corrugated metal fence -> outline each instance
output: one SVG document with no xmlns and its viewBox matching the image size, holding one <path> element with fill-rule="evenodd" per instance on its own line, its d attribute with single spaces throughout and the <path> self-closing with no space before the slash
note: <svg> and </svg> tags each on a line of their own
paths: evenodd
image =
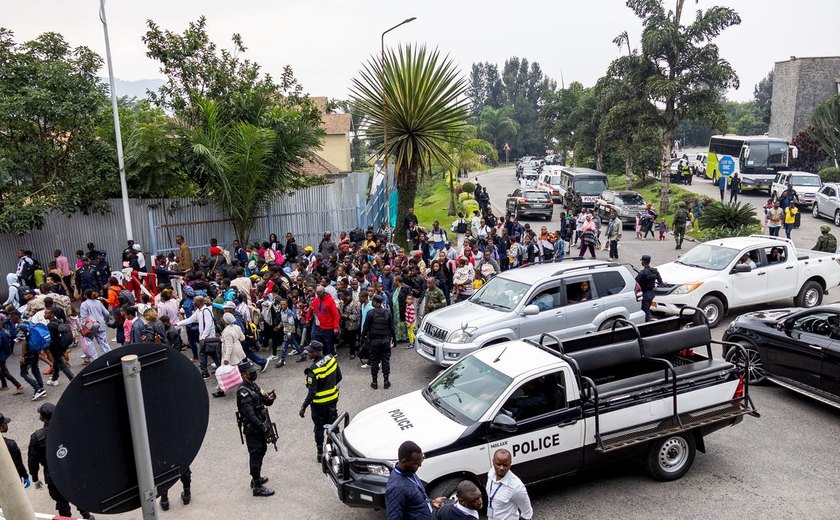
<svg viewBox="0 0 840 520">
<path fill-rule="evenodd" d="M 361 215 L 381 214 L 382 210 L 369 207 L 383 202 L 376 198 L 366 203 L 369 174 L 355 172 L 335 180 L 331 184 L 307 188 L 290 195 L 279 196 L 272 201 L 266 215 L 258 217 L 250 235 L 250 242 L 267 240 L 270 233 L 276 233 L 281 241 L 285 241 L 285 232 L 294 234 L 299 245 L 317 245 L 324 231 L 349 230 L 362 223 Z M 135 243 L 140 244 L 147 255 L 176 248 L 175 236 L 181 233 L 196 254 L 206 254 L 210 238 L 217 238 L 221 244 L 229 244 L 236 238 L 231 222 L 224 212 L 214 205 L 197 199 L 130 199 L 130 207 Z M 50 213 L 43 228 L 23 236 L 0 234 L 0 272 L 14 272 L 17 261 L 16 252 L 20 249 L 31 250 L 44 267 L 52 260 L 54 249 L 61 249 L 73 263 L 75 250 L 86 249 L 87 242 L 93 242 L 97 249 L 107 251 L 109 261 L 114 267 L 126 245 L 122 206 L 120 199 L 111 199 L 111 213 L 104 215 L 90 215 L 76 214 L 68 218 L 59 213 Z M 6 287 L 0 287 L 0 292 L 5 292 Z"/>
</svg>

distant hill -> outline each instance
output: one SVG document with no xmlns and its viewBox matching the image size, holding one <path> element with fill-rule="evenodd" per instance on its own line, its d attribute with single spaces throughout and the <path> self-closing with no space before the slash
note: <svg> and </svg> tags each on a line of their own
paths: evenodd
<svg viewBox="0 0 840 520">
<path fill-rule="evenodd" d="M 149 79 L 128 81 L 115 78 L 115 88 L 117 95 L 121 97 L 126 96 L 131 97 L 135 97 L 139 99 L 146 99 L 148 90 L 156 91 L 165 81 L 161 79 Z M 108 85 L 108 79 L 106 76 L 103 80 Z"/>
</svg>

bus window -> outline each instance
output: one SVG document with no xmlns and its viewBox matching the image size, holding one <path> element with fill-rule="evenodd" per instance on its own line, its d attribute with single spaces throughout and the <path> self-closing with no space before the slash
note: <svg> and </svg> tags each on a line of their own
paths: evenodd
<svg viewBox="0 0 840 520">
<path fill-rule="evenodd" d="M 767 167 L 768 159 L 768 143 L 764 142 L 765 143 L 751 143 L 749 147 L 750 149 L 749 157 L 745 158 L 745 165 L 749 168 L 763 168 Z"/>
<path fill-rule="evenodd" d="M 599 178 L 584 178 L 580 179 L 575 179 L 574 188 L 577 193 L 581 193 L 583 195 L 600 195 L 602 192 L 607 190 L 606 180 Z"/>
<path fill-rule="evenodd" d="M 787 167 L 787 159 L 788 147 L 786 143 L 780 142 L 770 142 L 769 145 L 768 167 Z"/>
</svg>

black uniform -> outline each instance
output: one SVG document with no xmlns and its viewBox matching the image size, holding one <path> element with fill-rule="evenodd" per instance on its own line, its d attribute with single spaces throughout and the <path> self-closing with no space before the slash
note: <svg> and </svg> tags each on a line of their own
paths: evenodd
<svg viewBox="0 0 840 520">
<path fill-rule="evenodd" d="M 44 481 L 46 485 L 50 496 L 55 502 L 59 516 L 71 517 L 71 509 L 69 501 L 62 495 L 56 487 L 51 478 L 47 464 L 46 444 L 49 426 L 45 426 L 32 434 L 28 449 L 28 465 L 33 481 L 37 482 L 39 479 L 39 470 L 42 465 L 44 469 Z M 79 510 L 83 518 L 91 518 L 90 514 L 84 511 Z"/>
<path fill-rule="evenodd" d="M 390 373 L 391 340 L 396 341 L 393 317 L 392 313 L 383 307 L 374 307 L 366 316 L 362 333 L 362 340 L 368 345 L 369 353 L 369 361 L 372 377 L 375 382 L 377 380 L 380 362 L 384 379 L 388 380 Z"/>
<path fill-rule="evenodd" d="M 663 284 L 662 279 L 657 269 L 647 266 L 640 271 L 635 280 L 640 286 L 642 293 L 642 298 L 641 307 L 645 314 L 645 321 L 651 321 L 651 302 L 654 300 L 656 283 Z"/>
<path fill-rule="evenodd" d="M 23 462 L 20 450 L 17 444 L 14 440 L 4 436 L 4 440 L 18 474 L 22 480 L 28 479 L 29 475 Z"/>
<path fill-rule="evenodd" d="M 271 432 L 272 427 L 268 419 L 266 406 L 271 406 L 274 400 L 265 393 L 256 383 L 243 380 L 243 383 L 237 393 L 237 408 L 243 424 L 243 430 L 245 441 L 249 454 L 249 464 L 252 483 L 260 483 L 262 462 L 267 450 L 267 438 Z"/>
<path fill-rule="evenodd" d="M 314 434 L 319 460 L 322 453 L 324 440 L 324 426 L 333 423 L 337 418 L 337 404 L 339 396 L 339 390 L 338 385 L 343 378 L 336 358 L 330 355 L 326 355 L 315 360 L 305 371 L 305 384 L 308 389 L 307 395 L 301 407 L 303 411 L 311 404 L 311 412 L 314 429 Z"/>
</svg>

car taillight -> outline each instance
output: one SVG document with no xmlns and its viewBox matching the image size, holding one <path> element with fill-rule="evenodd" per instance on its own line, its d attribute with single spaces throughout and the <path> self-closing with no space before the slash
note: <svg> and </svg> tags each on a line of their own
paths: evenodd
<svg viewBox="0 0 840 520">
<path fill-rule="evenodd" d="M 743 376 L 739 376 L 739 381 L 732 399 L 740 399 L 744 397 L 745 391 L 745 385 Z"/>
<path fill-rule="evenodd" d="M 693 349 L 684 349 L 680 351 L 679 356 L 689 358 L 693 357 L 694 353 L 693 354 Z"/>
</svg>

